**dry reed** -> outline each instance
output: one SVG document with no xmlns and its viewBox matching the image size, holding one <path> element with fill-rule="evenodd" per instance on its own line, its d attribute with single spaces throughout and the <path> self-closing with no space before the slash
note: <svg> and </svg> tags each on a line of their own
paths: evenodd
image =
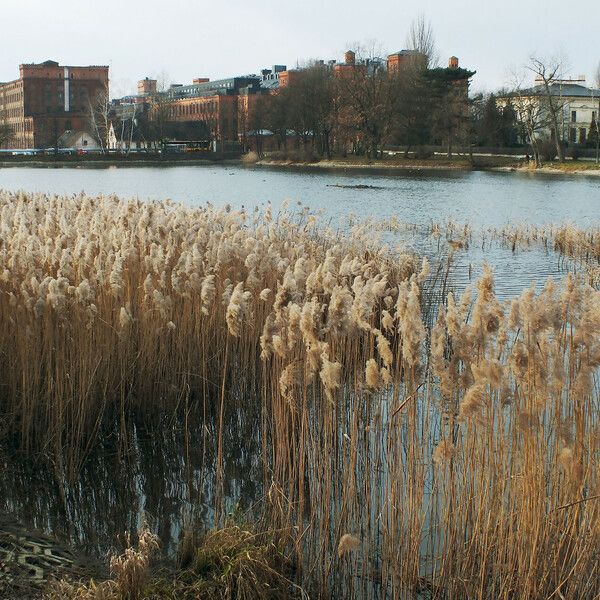
<svg viewBox="0 0 600 600">
<path fill-rule="evenodd" d="M 486 268 L 476 287 L 457 298 L 449 294 L 431 328 L 423 314 L 428 266 L 378 243 L 360 225 L 345 239 L 317 226 L 314 219 L 286 213 L 248 215 L 242 212 L 126 202 L 113 198 L 59 198 L 4 194 L 0 198 L 2 234 L 2 393 L 0 403 L 7 430 L 29 449 L 41 441 L 61 456 L 66 446 L 78 456 L 111 419 L 177 410 L 184 395 L 186 406 L 206 407 L 217 432 L 215 474 L 217 521 L 223 515 L 223 430 L 227 416 L 249 401 L 259 405 L 266 515 L 272 528 L 298 532 L 293 544 L 299 583 L 339 597 L 406 598 L 425 591 L 430 598 L 531 599 L 599 597 L 600 593 L 600 429 L 597 372 L 600 362 L 600 292 L 569 275 L 561 285 L 549 281 L 538 294 L 533 286 L 508 305 L 496 300 L 492 271 Z"/>
</svg>

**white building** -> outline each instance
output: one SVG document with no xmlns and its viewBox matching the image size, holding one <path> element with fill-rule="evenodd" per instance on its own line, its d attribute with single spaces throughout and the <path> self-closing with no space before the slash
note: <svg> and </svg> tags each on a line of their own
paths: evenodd
<svg viewBox="0 0 600 600">
<path fill-rule="evenodd" d="M 100 146 L 91 134 L 85 131 L 74 131 L 68 130 L 58 139 L 58 146 L 61 148 L 66 148 L 82 150 L 98 150 Z"/>
<path fill-rule="evenodd" d="M 585 76 L 581 76 L 575 79 L 555 80 L 550 85 L 550 90 L 559 112 L 559 125 L 561 132 L 562 141 L 569 145 L 585 145 L 590 135 L 590 131 L 598 127 L 598 117 L 600 113 L 600 90 L 585 86 Z M 528 118 L 537 138 L 551 137 L 551 132 L 547 107 L 547 93 L 543 83 L 540 79 L 536 79 L 534 87 L 528 89 L 517 91 L 498 97 L 498 105 L 505 106 L 510 103 L 516 111 L 518 116 L 522 121 Z"/>
</svg>

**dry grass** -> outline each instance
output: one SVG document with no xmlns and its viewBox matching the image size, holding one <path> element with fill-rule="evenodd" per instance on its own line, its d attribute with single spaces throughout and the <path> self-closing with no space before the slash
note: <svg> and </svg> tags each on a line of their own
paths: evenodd
<svg viewBox="0 0 600 600">
<path fill-rule="evenodd" d="M 102 582 L 76 583 L 65 580 L 53 583 L 44 597 L 49 600 L 157 600 L 176 599 L 180 600 L 201 598 L 208 600 L 290 600 L 307 597 L 302 589 L 291 580 L 293 564 L 285 554 L 285 536 L 282 532 L 260 531 L 228 523 L 224 528 L 209 531 L 198 539 L 188 530 L 182 544 L 177 571 L 171 572 L 163 568 L 155 568 L 151 574 L 150 563 L 152 555 L 158 547 L 157 538 L 145 527 L 140 533 L 137 549 L 129 544 L 123 554 L 114 556 L 109 560 L 113 578 Z"/>
<path fill-rule="evenodd" d="M 600 428 L 597 371 L 600 364 L 600 293 L 571 275 L 559 285 L 549 281 L 539 294 L 530 288 L 508 305 L 496 300 L 491 270 L 459 298 L 448 295 L 434 325 L 428 325 L 423 288 L 430 267 L 419 267 L 414 257 L 390 252 L 359 227 L 346 239 L 319 228 L 310 217 L 260 215 L 123 202 L 116 199 L 16 197 L 4 193 L 0 202 L 4 244 L 1 250 L 2 409 L 8 431 L 28 448 L 42 441 L 61 456 L 66 445 L 78 457 L 109 422 L 185 409 L 201 413 L 214 428 L 216 523 L 223 524 L 223 430 L 228 416 L 247 403 L 257 404 L 265 496 L 264 509 L 269 529 L 296 532 L 286 548 L 296 562 L 295 582 L 337 597 L 406 598 L 422 592 L 433 598 L 527 599 L 596 598 L 600 593 Z M 227 563 L 247 581 L 253 581 L 247 563 Z"/>
<path fill-rule="evenodd" d="M 45 596 L 49 600 L 143 600 L 147 598 L 146 587 L 150 579 L 150 562 L 153 552 L 158 549 L 158 538 L 150 532 L 148 528 L 144 527 L 139 534 L 138 547 L 133 547 L 129 538 L 127 540 L 127 547 L 123 554 L 110 557 L 110 568 L 113 578 L 99 583 L 91 581 L 87 584 L 72 583 L 66 579 L 53 583 Z"/>
<path fill-rule="evenodd" d="M 180 567 L 174 578 L 158 581 L 155 586 L 156 594 L 168 589 L 176 598 L 205 598 L 209 600 L 230 600 L 289 599 L 305 597 L 304 591 L 293 581 L 293 564 L 285 553 L 285 537 L 281 532 L 261 531 L 229 523 L 223 528 L 210 531 L 187 548 L 188 558 Z"/>
</svg>

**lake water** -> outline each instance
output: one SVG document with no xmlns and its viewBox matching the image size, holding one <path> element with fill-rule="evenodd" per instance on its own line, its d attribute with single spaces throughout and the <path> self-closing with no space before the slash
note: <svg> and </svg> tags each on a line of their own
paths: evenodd
<svg viewBox="0 0 600 600">
<path fill-rule="evenodd" d="M 431 171 L 404 171 L 381 175 L 339 171 L 298 170 L 290 171 L 275 168 L 207 165 L 159 168 L 110 168 L 106 169 L 56 168 L 39 169 L 19 168 L 0 169 L 0 189 L 36 191 L 58 194 L 70 194 L 84 191 L 89 194 L 112 194 L 143 199 L 171 199 L 192 205 L 201 205 L 207 202 L 250 208 L 271 201 L 276 208 L 285 201 L 300 202 L 312 209 L 323 208 L 327 215 L 335 216 L 353 213 L 361 217 L 374 216 L 381 218 L 393 216 L 411 223 L 426 224 L 432 221 L 469 221 L 472 225 L 485 227 L 524 222 L 534 224 L 557 223 L 567 221 L 588 225 L 600 223 L 600 178 L 594 177 L 495 172 Z M 354 186 L 368 186 L 361 190 Z"/>
<path fill-rule="evenodd" d="M 47 168 L 37 169 L 16 167 L 0 169 L 0 189 L 35 191 L 56 194 L 116 194 L 120 196 L 159 200 L 170 199 L 194 206 L 208 203 L 250 209 L 271 202 L 275 210 L 287 200 L 292 208 L 300 202 L 311 210 L 323 210 L 325 220 L 332 220 L 352 214 L 362 218 L 373 217 L 383 220 L 393 217 L 424 229 L 431 223 L 468 222 L 475 230 L 523 223 L 539 225 L 570 222 L 583 226 L 600 225 L 600 178 L 592 176 L 515 173 L 510 172 L 428 171 L 385 171 L 380 174 L 310 169 L 284 170 L 278 168 L 208 165 L 173 167 L 85 169 L 81 168 Z M 461 289 L 479 275 L 484 259 L 494 267 L 499 296 L 510 297 L 535 282 L 542 282 L 548 277 L 558 277 L 563 274 L 555 257 L 540 249 L 517 254 L 499 244 L 484 249 L 474 243 L 468 250 L 457 255 L 452 270 L 452 281 L 456 289 Z M 403 242 L 424 254 L 435 255 L 438 246 L 431 239 L 418 235 L 403 235 Z"/>
</svg>

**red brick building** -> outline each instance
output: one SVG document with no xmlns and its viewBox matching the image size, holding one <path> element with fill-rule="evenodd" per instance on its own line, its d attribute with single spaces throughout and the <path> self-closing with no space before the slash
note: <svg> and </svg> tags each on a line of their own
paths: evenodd
<svg viewBox="0 0 600 600">
<path fill-rule="evenodd" d="M 75 130 L 90 131 L 90 107 L 99 93 L 105 93 L 108 98 L 108 66 L 62 66 L 53 60 L 38 64 L 20 64 L 20 75 L 17 80 L 6 83 L 0 83 L 0 124 L 7 124 L 12 128 L 13 136 L 8 148 L 40 148 L 56 146 L 58 140 L 66 131 Z"/>
<path fill-rule="evenodd" d="M 427 68 L 427 64 L 428 60 L 426 55 L 415 50 L 402 50 L 387 56 L 387 67 L 388 73 L 392 74 L 401 72 L 404 68 Z"/>
<path fill-rule="evenodd" d="M 219 141 L 235 140 L 237 136 L 237 96 L 229 95 L 213 94 L 215 95 L 177 98 L 170 100 L 167 109 L 167 120 L 172 123 L 181 122 L 185 123 L 194 122 L 201 122 L 205 123 L 213 139 Z"/>
</svg>

